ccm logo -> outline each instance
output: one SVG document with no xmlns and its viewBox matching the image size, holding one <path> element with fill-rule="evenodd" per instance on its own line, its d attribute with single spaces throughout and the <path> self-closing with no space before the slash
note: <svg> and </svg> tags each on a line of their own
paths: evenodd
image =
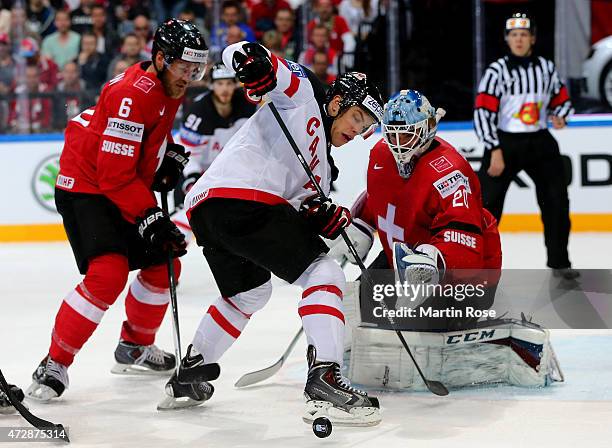
<svg viewBox="0 0 612 448">
<path fill-rule="evenodd" d="M 490 330 L 484 330 L 454 335 L 449 335 L 446 342 L 447 345 L 457 344 L 462 343 L 466 343 L 490 339 L 494 338 L 495 329 Z"/>
<path fill-rule="evenodd" d="M 465 246 L 470 247 L 476 249 L 476 241 L 475 237 L 451 230 L 444 231 L 444 242 L 451 242 L 461 244 Z"/>
<path fill-rule="evenodd" d="M 135 146 L 123 143 L 119 143 L 105 140 L 102 142 L 102 146 L 101 151 L 105 152 L 133 157 L 134 153 Z"/>
</svg>

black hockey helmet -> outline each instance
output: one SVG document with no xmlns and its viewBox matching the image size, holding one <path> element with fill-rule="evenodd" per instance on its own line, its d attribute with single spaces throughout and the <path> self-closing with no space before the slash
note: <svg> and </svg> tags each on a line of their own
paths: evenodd
<svg viewBox="0 0 612 448">
<path fill-rule="evenodd" d="M 366 74 L 358 72 L 347 72 L 338 76 L 331 85 L 327 93 L 325 103 L 326 107 L 332 100 L 337 95 L 341 96 L 339 115 L 353 105 L 359 106 L 371 116 L 372 116 L 377 124 L 381 122 L 383 115 L 384 102 L 378 89 L 368 78 Z"/>
<path fill-rule="evenodd" d="M 508 35 L 509 32 L 515 29 L 525 29 L 529 31 L 532 35 L 536 35 L 536 30 L 535 21 L 525 13 L 515 13 L 505 21 L 505 35 Z"/>
<path fill-rule="evenodd" d="M 155 59 L 157 52 L 161 51 L 164 55 L 165 68 L 167 68 L 174 60 L 178 59 L 198 65 L 191 75 L 191 80 L 200 80 L 203 78 L 208 58 L 208 47 L 203 36 L 194 24 L 190 22 L 174 18 L 172 18 L 161 24 L 156 31 L 153 39 L 152 54 L 153 61 Z"/>
</svg>

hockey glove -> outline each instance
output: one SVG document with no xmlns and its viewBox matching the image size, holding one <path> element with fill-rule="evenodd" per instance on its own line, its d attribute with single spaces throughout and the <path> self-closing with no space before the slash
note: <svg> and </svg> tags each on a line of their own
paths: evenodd
<svg viewBox="0 0 612 448">
<path fill-rule="evenodd" d="M 171 251 L 174 258 L 179 257 L 187 253 L 186 249 L 187 245 L 184 235 L 170 219 L 168 215 L 159 207 L 154 207 L 146 210 L 144 215 L 137 220 L 138 231 L 140 235 L 150 247 L 157 251 Z"/>
<path fill-rule="evenodd" d="M 151 188 L 155 191 L 163 193 L 169 192 L 175 188 L 178 182 L 180 175 L 187 164 L 189 159 L 190 152 L 186 152 L 184 147 L 181 145 L 173 143 L 168 143 L 164 157 L 155 175 Z"/>
<path fill-rule="evenodd" d="M 365 260 L 373 244 L 373 230 L 366 222 L 356 217 L 346 229 L 347 236 L 354 246 L 357 253 L 361 260 Z M 329 244 L 330 248 L 328 255 L 340 264 L 347 260 L 353 264 L 357 264 L 343 238 L 338 238 Z"/>
<path fill-rule="evenodd" d="M 265 48 L 258 43 L 247 43 L 242 46 L 244 53 L 240 51 L 236 51 L 233 56 L 232 65 L 238 79 L 243 83 L 248 95 L 252 97 L 261 97 L 275 88 L 277 84 L 276 76 L 270 56 Z"/>
<path fill-rule="evenodd" d="M 319 197 L 315 197 L 306 201 L 302 205 L 301 212 L 309 223 L 312 229 L 317 233 L 327 239 L 336 239 L 341 233 L 343 229 L 347 227 L 351 223 L 352 219 L 350 212 L 347 208 L 337 205 L 329 199 L 323 200 Z"/>
<path fill-rule="evenodd" d="M 393 247 L 393 260 L 395 269 L 401 282 L 406 282 L 409 284 L 438 284 L 442 279 L 445 273 L 445 261 L 443 255 L 435 246 L 428 244 L 422 244 L 413 249 L 408 244 L 400 242 L 394 242 Z"/>
<path fill-rule="evenodd" d="M 182 192 L 186 195 L 195 183 L 201 176 L 204 173 L 199 173 L 195 172 L 185 176 L 185 177 L 182 183 L 181 188 Z"/>
</svg>

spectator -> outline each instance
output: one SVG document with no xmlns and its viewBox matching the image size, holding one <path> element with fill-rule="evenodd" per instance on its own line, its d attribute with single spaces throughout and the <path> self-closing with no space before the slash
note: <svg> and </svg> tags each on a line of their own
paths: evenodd
<svg viewBox="0 0 612 448">
<path fill-rule="evenodd" d="M 309 39 L 311 39 L 312 32 L 315 26 L 319 24 L 326 26 L 329 31 L 329 35 L 331 48 L 335 50 L 339 55 L 345 52 L 353 52 L 356 44 L 355 39 L 345 19 L 335 13 L 332 0 L 315 0 L 315 8 L 316 17 L 308 23 L 307 28 Z"/>
<path fill-rule="evenodd" d="M 141 57 L 144 59 L 151 59 L 152 47 L 152 33 L 151 26 L 149 18 L 142 14 L 135 17 L 133 21 L 134 33 L 138 38 L 140 42 L 141 50 Z"/>
<path fill-rule="evenodd" d="M 227 41 L 227 34 L 229 27 L 235 25 L 239 27 L 244 34 L 244 40 L 251 42 L 255 41 L 255 36 L 250 27 L 243 22 L 241 22 L 241 12 L 240 3 L 235 0 L 225 0 L 222 5 L 221 18 L 218 28 L 213 28 L 211 35 L 212 45 L 216 46 L 220 48 L 224 48 Z"/>
<path fill-rule="evenodd" d="M 268 49 L 275 55 L 279 57 L 283 58 L 282 41 L 282 37 L 278 31 L 274 30 L 269 30 L 264 33 L 262 40 L 262 44 Z"/>
<path fill-rule="evenodd" d="M 318 51 L 326 53 L 332 73 L 336 74 L 337 60 L 337 54 L 335 50 L 331 48 L 328 28 L 324 25 L 318 24 L 313 27 L 311 34 L 311 42 L 308 47 L 300 56 L 299 63 L 308 67 L 312 67 L 313 63 L 314 54 Z"/>
<path fill-rule="evenodd" d="M 222 48 L 245 40 L 245 34 L 243 30 L 239 26 L 235 25 L 231 25 L 227 30 L 225 43 L 224 41 Z"/>
<path fill-rule="evenodd" d="M 124 72 L 129 68 L 131 64 L 125 60 L 124 59 L 121 59 L 117 60 L 113 68 L 110 78 L 113 78 Z"/>
<path fill-rule="evenodd" d="M 55 88 L 58 82 L 59 67 L 52 59 L 47 56 L 40 53 L 37 41 L 34 38 L 28 37 L 21 40 L 18 51 L 18 53 L 21 57 L 25 58 L 28 65 L 36 65 L 39 70 L 39 75 L 41 82 L 47 86 L 47 88 L 51 90 Z"/>
<path fill-rule="evenodd" d="M 0 36 L 0 95 L 4 95 L 9 94 L 13 83 L 15 63 L 11 53 L 10 41 L 7 33 L 2 33 Z"/>
<path fill-rule="evenodd" d="M 345 19 L 354 36 L 359 36 L 359 26 L 363 22 L 372 22 L 377 17 L 378 11 L 378 0 L 342 0 L 338 8 L 338 14 Z M 366 36 L 360 36 L 362 39 Z"/>
<path fill-rule="evenodd" d="M 153 6 L 155 13 L 155 17 L 160 24 L 167 19 L 178 16 L 180 12 L 186 8 L 188 1 L 186 0 L 153 0 Z"/>
<path fill-rule="evenodd" d="M 275 19 L 275 30 L 281 34 L 281 48 L 283 52 L 283 57 L 296 62 L 300 50 L 300 46 L 296 38 L 295 25 L 295 14 L 293 10 L 289 8 L 282 8 L 277 11 Z"/>
<path fill-rule="evenodd" d="M 29 0 L 27 6 L 26 14 L 30 29 L 35 32 L 43 38 L 51 34 L 57 30 L 54 23 L 55 10 L 46 4 L 45 4 L 44 0 Z"/>
<path fill-rule="evenodd" d="M 30 27 L 30 24 L 27 20 L 26 11 L 20 6 L 15 6 L 11 9 L 9 41 L 13 44 L 12 52 L 15 53 L 19 51 L 18 46 L 22 39 L 26 37 L 32 38 L 38 41 L 39 37 Z"/>
<path fill-rule="evenodd" d="M 73 10 L 70 14 L 71 19 L 72 23 L 72 30 L 80 34 L 92 30 L 92 19 L 91 15 L 93 6 L 96 0 L 81 0 L 79 7 Z"/>
<path fill-rule="evenodd" d="M 85 81 L 87 89 L 99 89 L 107 78 L 107 73 L 109 57 L 97 51 L 97 38 L 95 34 L 91 33 L 84 33 L 81 38 L 81 49 L 77 61 L 81 75 L 81 78 Z"/>
<path fill-rule="evenodd" d="M 97 39 L 96 44 L 96 50 L 100 53 L 108 55 L 115 55 L 119 48 L 120 42 L 117 34 L 107 23 L 107 13 L 105 8 L 100 5 L 95 5 L 91 8 L 92 30 Z"/>
<path fill-rule="evenodd" d="M 323 51 L 315 51 L 314 56 L 313 54 L 312 70 L 316 76 L 322 83 L 324 87 L 325 91 L 327 91 L 332 83 L 336 78 L 335 74 L 330 73 L 330 68 L 329 70 L 330 63 L 327 52 Z"/>
<path fill-rule="evenodd" d="M 121 54 L 117 55 L 111 62 L 108 69 L 108 78 L 112 78 L 114 76 L 110 76 L 115 72 L 115 65 L 118 61 L 123 60 L 128 64 L 128 67 L 134 64 L 146 60 L 141 55 L 141 41 L 134 33 L 126 35 L 124 38 L 121 49 Z"/>
<path fill-rule="evenodd" d="M 264 32 L 275 29 L 275 19 L 277 12 L 281 9 L 291 9 L 290 5 L 284 0 L 260 0 L 254 4 L 250 10 L 250 27 L 254 30 L 255 36 L 258 40 L 262 40 Z"/>
<path fill-rule="evenodd" d="M 86 84 L 81 78 L 79 67 L 76 62 L 67 62 L 61 72 L 62 79 L 57 87 L 57 91 L 65 93 L 58 98 L 61 101 L 56 101 L 56 111 L 59 112 L 55 114 L 57 122 L 54 127 L 62 127 L 66 125 L 67 121 L 78 115 L 84 107 L 91 104 L 86 98 Z"/>
<path fill-rule="evenodd" d="M 9 123 L 13 130 L 23 133 L 32 133 L 49 131 L 51 127 L 51 100 L 48 98 L 43 98 L 38 94 L 48 92 L 48 86 L 41 82 L 39 66 L 33 64 L 28 64 L 25 73 L 25 84 L 16 88 L 15 92 L 19 97 L 11 102 L 9 116 Z M 19 95 L 27 92 L 28 95 L 24 98 L 20 98 Z"/>
<path fill-rule="evenodd" d="M 79 34 L 70 29 L 71 23 L 70 14 L 65 11 L 57 11 L 55 18 L 55 24 L 57 31 L 48 36 L 43 40 L 42 45 L 41 52 L 53 59 L 60 69 L 68 62 L 75 59 L 79 55 L 80 38 Z"/>
</svg>

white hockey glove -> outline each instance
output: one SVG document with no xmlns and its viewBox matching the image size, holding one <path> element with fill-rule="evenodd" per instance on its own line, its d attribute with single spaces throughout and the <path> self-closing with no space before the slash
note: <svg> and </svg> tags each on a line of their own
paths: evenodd
<svg viewBox="0 0 612 448">
<path fill-rule="evenodd" d="M 349 239 L 353 243 L 358 255 L 362 261 L 366 258 L 373 244 L 373 235 L 374 229 L 361 219 L 355 218 L 349 226 L 345 230 Z M 353 264 L 357 264 L 354 258 L 351 254 L 343 238 L 340 236 L 330 243 L 330 250 L 328 255 L 341 265 L 346 260 Z"/>
<path fill-rule="evenodd" d="M 395 242 L 393 246 L 393 260 L 395 269 L 401 282 L 406 282 L 409 284 L 438 284 L 444 275 L 445 269 L 445 261 L 441 252 L 435 246 L 428 244 L 422 244 L 418 246 L 413 250 L 409 245 L 399 242 Z"/>
</svg>

